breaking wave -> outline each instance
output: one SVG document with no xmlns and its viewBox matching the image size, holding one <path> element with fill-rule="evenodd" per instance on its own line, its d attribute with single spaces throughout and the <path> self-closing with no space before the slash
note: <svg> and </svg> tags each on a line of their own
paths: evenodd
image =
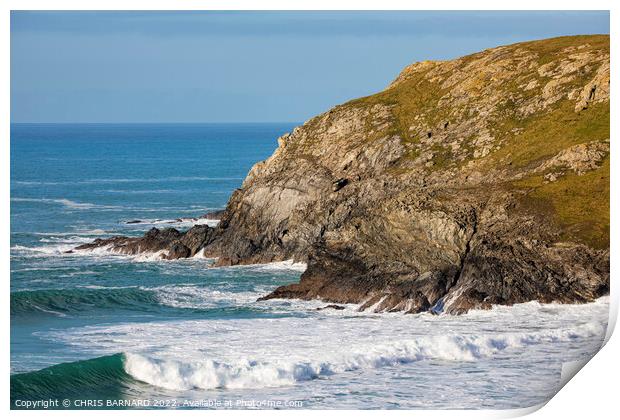
<svg viewBox="0 0 620 420">
<path fill-rule="evenodd" d="M 411 363 L 426 359 L 433 359 L 451 362 L 473 361 L 489 357 L 506 350 L 547 343 L 553 343 L 591 337 L 602 337 L 605 333 L 605 327 L 596 323 L 589 323 L 570 329 L 547 330 L 542 332 L 490 335 L 454 335 L 432 336 L 400 341 L 373 346 L 359 351 L 346 351 L 324 359 L 279 361 L 241 360 L 231 363 L 208 360 L 190 362 L 174 360 L 157 359 L 134 353 L 125 353 L 124 370 L 137 380 L 165 389 L 176 390 L 225 388 L 230 389 L 272 387 L 290 385 L 300 382 L 357 370 L 375 369 Z"/>
<path fill-rule="evenodd" d="M 50 315 L 62 317 L 79 312 L 91 311 L 95 309 L 124 309 L 147 312 L 160 311 L 165 308 L 185 310 L 189 310 L 193 312 L 212 309 L 224 309 L 228 307 L 241 307 L 255 303 L 258 297 L 267 292 L 229 292 L 211 289 L 194 285 L 167 285 L 154 287 L 84 287 L 73 289 L 53 289 L 12 292 L 10 298 L 10 316 L 42 315 Z"/>
<path fill-rule="evenodd" d="M 65 316 L 74 312 L 90 310 L 97 308 L 109 308 L 146 309 L 160 303 L 156 292 L 135 287 L 125 288 L 108 288 L 92 289 L 86 288 L 25 291 L 12 292 L 10 298 L 10 311 L 12 316 L 42 313 L 60 316 Z"/>
<path fill-rule="evenodd" d="M 123 367 L 124 357 L 121 353 L 107 356 L 75 362 L 58 364 L 38 371 L 11 375 L 10 382 L 10 394 L 11 404 L 14 408 L 15 400 L 35 400 L 59 398 L 99 398 L 103 395 L 112 398 L 118 398 L 125 394 L 132 386 L 139 386 L 136 380 L 126 373 Z"/>
<path fill-rule="evenodd" d="M 465 362 L 492 357 L 504 351 L 548 343 L 563 342 L 587 338 L 604 336 L 605 327 L 598 323 L 588 323 L 572 328 L 549 330 L 532 333 L 495 334 L 483 335 L 444 335 L 423 337 L 375 345 L 359 349 L 347 348 L 335 353 L 328 353 L 313 359 L 272 360 L 242 359 L 226 362 L 209 359 L 186 361 L 157 358 L 131 352 L 127 352 L 81 361 L 56 365 L 38 371 L 11 375 L 11 400 L 29 398 L 55 398 L 78 394 L 86 389 L 98 395 L 128 392 L 133 388 L 147 385 L 175 391 L 191 390 L 263 388 L 294 385 L 300 382 L 313 380 L 352 371 L 382 368 L 412 363 L 429 358 L 449 362 Z"/>
</svg>

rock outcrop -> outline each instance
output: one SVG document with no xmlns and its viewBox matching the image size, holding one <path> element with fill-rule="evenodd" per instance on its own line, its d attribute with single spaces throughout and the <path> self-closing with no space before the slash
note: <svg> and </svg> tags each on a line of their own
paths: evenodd
<svg viewBox="0 0 620 420">
<path fill-rule="evenodd" d="M 130 255 L 135 255 L 147 253 L 153 254 L 158 253 L 165 259 L 172 259 L 189 258 L 194 256 L 200 251 L 204 249 L 213 239 L 214 229 L 206 225 L 195 225 L 187 231 L 181 232 L 173 228 L 168 228 L 162 229 L 152 228 L 142 237 L 136 237 L 116 236 L 104 239 L 97 239 L 93 242 L 81 245 L 74 250 L 85 251 L 101 248 L 105 248 L 116 253 Z"/>
<path fill-rule="evenodd" d="M 162 239 L 114 239 L 119 250 L 166 248 L 168 257 L 187 256 L 204 247 L 205 256 L 218 257 L 218 265 L 258 263 L 292 259 L 309 263 L 299 283 L 278 288 L 265 298 L 320 299 L 336 303 L 358 303 L 363 310 L 461 313 L 470 309 L 535 300 L 543 302 L 587 302 L 609 291 L 609 36 L 575 36 L 502 46 L 451 61 L 418 63 L 407 67 L 385 91 L 335 107 L 281 137 L 274 155 L 254 166 L 240 188 L 233 193 L 219 225 L 188 245 L 187 234 L 170 232 Z"/>
</svg>

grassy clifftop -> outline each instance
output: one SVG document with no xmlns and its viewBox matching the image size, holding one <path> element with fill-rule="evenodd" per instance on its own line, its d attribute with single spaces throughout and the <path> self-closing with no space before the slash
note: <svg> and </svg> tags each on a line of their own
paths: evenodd
<svg viewBox="0 0 620 420">
<path fill-rule="evenodd" d="M 609 293 L 609 38 L 605 36 L 566 37 L 499 47 L 450 61 L 417 63 L 407 67 L 385 91 L 332 108 L 278 139 L 279 146 L 268 160 L 257 163 L 230 199 L 217 229 L 201 226 L 173 235 L 156 231 L 140 239 L 112 238 L 121 253 L 152 245 L 168 249 L 168 258 L 184 258 L 203 248 L 204 256 L 217 257 L 220 265 L 249 264 L 292 259 L 309 263 L 299 283 L 280 287 L 264 298 L 322 299 L 333 302 L 358 303 L 361 310 L 460 313 L 473 309 L 537 300 L 541 302 L 586 302 Z M 107 243 L 100 241 L 86 246 L 97 247 Z"/>
<path fill-rule="evenodd" d="M 389 124 L 379 129 L 368 123 L 363 138 L 366 142 L 383 141 L 386 137 L 397 136 L 405 151 L 389 170 L 396 175 L 404 175 L 421 167 L 427 172 L 478 173 L 491 173 L 504 180 L 506 189 L 514 188 L 523 192 L 522 209 L 544 213 L 563 230 L 565 239 L 581 241 L 598 248 L 609 247 L 609 140 L 610 136 L 609 95 L 609 37 L 605 35 L 563 37 L 522 43 L 490 49 L 451 61 L 415 63 L 405 68 L 386 90 L 374 95 L 354 100 L 338 107 L 343 110 L 380 108 L 389 110 Z M 544 163 L 577 146 L 572 157 L 561 159 L 554 165 Z M 366 119 L 373 118 L 371 111 Z"/>
<path fill-rule="evenodd" d="M 280 287 L 266 298 L 324 299 L 335 302 L 360 303 L 362 309 L 415 312 L 441 310 L 459 314 L 470 309 L 535 300 L 543 302 L 586 302 L 609 292 L 609 36 L 576 36 L 535 41 L 494 48 L 450 61 L 428 61 L 409 65 L 384 91 L 340 105 L 314 118 L 279 139 L 279 147 L 267 161 L 257 163 L 229 203 L 222 232 L 213 254 L 232 264 L 291 258 L 308 261 L 308 268 L 298 284 Z"/>
</svg>

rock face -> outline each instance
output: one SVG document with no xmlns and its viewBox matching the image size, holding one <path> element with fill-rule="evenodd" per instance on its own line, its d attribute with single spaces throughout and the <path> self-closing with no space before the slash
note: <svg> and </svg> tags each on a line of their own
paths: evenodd
<svg viewBox="0 0 620 420">
<path fill-rule="evenodd" d="M 187 258 L 192 257 L 209 244 L 213 237 L 214 229 L 204 225 L 197 225 L 185 232 L 181 232 L 173 228 L 160 229 L 154 228 L 150 230 L 142 237 L 137 238 L 133 237 L 117 236 L 104 239 L 97 239 L 93 242 L 76 247 L 75 250 L 90 250 L 98 248 L 107 248 L 113 252 L 130 255 L 135 255 L 143 253 L 161 253 L 162 258 L 171 259 Z"/>
<path fill-rule="evenodd" d="M 274 155 L 253 167 L 240 189 L 234 192 L 217 228 L 189 246 L 185 234 L 159 232 L 156 239 L 126 239 L 117 246 L 125 250 L 166 246 L 169 257 L 191 255 L 198 246 L 205 247 L 205 256 L 218 257 L 218 265 L 258 263 L 292 259 L 309 263 L 299 283 L 278 288 L 265 298 L 320 299 L 334 303 L 359 303 L 362 310 L 461 313 L 470 309 L 535 300 L 543 302 L 587 302 L 609 291 L 609 36 L 573 36 L 498 47 L 451 61 L 418 63 L 407 67 L 385 91 L 335 107 L 281 137 Z"/>
</svg>

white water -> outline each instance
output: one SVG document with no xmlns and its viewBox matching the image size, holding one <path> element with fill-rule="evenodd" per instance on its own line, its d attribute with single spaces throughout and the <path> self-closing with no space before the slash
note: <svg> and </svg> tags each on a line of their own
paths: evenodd
<svg viewBox="0 0 620 420">
<path fill-rule="evenodd" d="M 256 302 L 257 298 L 266 294 L 274 288 L 256 287 L 238 290 L 223 283 L 214 288 L 206 287 L 199 283 L 142 287 L 155 293 L 160 303 L 168 307 L 192 309 L 244 308 L 257 314 L 268 313 L 282 318 L 178 320 L 97 325 L 33 334 L 47 341 L 60 342 L 76 353 L 72 360 L 122 352 L 125 356 L 125 370 L 133 377 L 172 395 L 200 392 L 244 392 L 236 395 L 270 398 L 273 392 L 284 392 L 287 398 L 304 398 L 314 394 L 336 394 L 342 389 L 354 396 L 358 393 L 382 395 L 368 398 L 368 407 L 387 407 L 391 398 L 398 394 L 398 407 L 481 407 L 488 403 L 490 407 L 516 407 L 540 402 L 552 393 L 558 382 L 562 362 L 588 357 L 597 351 L 605 334 L 608 306 L 607 297 L 586 305 L 543 305 L 531 303 L 474 312 L 461 316 L 421 314 L 417 315 L 359 313 L 356 305 L 344 305 L 344 310 L 315 310 L 326 305 L 319 301 L 275 300 Z M 161 260 L 161 253 L 146 253 L 138 255 L 118 255 L 105 248 L 69 254 L 65 252 L 98 236 L 117 234 L 109 230 L 76 230 L 72 232 L 41 232 L 40 246 L 12 246 L 12 254 L 36 257 L 28 269 L 37 269 L 36 261 L 64 261 L 68 258 L 84 260 L 142 262 L 174 271 L 184 267 L 206 269 L 212 261 L 199 252 L 195 258 L 176 261 Z M 306 269 L 305 263 L 285 262 L 221 268 L 212 271 L 234 282 L 238 275 L 267 275 L 288 271 L 298 273 Z M 312 402 L 312 407 L 346 406 L 346 396 Z M 174 222 L 178 225 L 204 222 L 189 218 Z M 386 391 L 370 389 L 374 383 L 382 384 Z M 167 224 L 154 218 L 144 223 Z M 45 270 L 54 270 L 54 266 L 42 265 Z M 64 276 L 82 275 L 81 270 Z"/>
<path fill-rule="evenodd" d="M 165 251 L 145 252 L 134 255 L 124 254 L 112 251 L 112 246 L 81 250 L 74 250 L 77 246 L 92 242 L 97 237 L 108 237 L 119 233 L 98 229 L 80 230 L 74 232 L 36 232 L 43 237 L 38 241 L 46 245 L 36 246 L 29 246 L 15 245 L 10 248 L 14 255 L 24 255 L 32 257 L 70 257 L 76 255 L 95 257 L 109 256 L 114 257 L 126 257 L 138 262 L 155 261 L 162 260 L 166 255 Z M 140 225 L 142 234 L 145 225 L 173 227 L 184 229 L 188 229 L 195 225 L 205 224 L 215 228 L 220 221 L 216 219 L 194 218 L 184 218 L 177 220 L 146 219 L 134 225 Z M 201 249 L 193 258 L 205 258 Z M 285 262 L 273 264 L 288 264 Z M 74 253 L 66 253 L 71 250 Z M 302 266 L 297 265 L 298 269 Z M 302 269 L 305 270 L 305 264 Z"/>
<path fill-rule="evenodd" d="M 232 389 L 266 387 L 289 385 L 298 382 L 355 370 L 373 369 L 415 362 L 424 359 L 436 359 L 455 362 L 462 361 L 474 361 L 481 358 L 490 357 L 501 351 L 545 343 L 553 343 L 579 338 L 587 338 L 599 336 L 605 332 L 602 326 L 591 323 L 572 330 L 553 330 L 540 333 L 530 333 L 468 336 L 458 335 L 432 336 L 400 341 L 396 340 L 388 344 L 372 345 L 357 345 L 343 348 L 339 351 L 331 350 L 324 356 L 296 359 L 290 356 L 280 359 L 270 359 L 266 361 L 245 358 L 229 363 L 224 363 L 211 359 L 190 362 L 156 359 L 132 353 L 126 353 L 125 370 L 135 378 L 153 385 L 174 390 L 226 388 Z"/>
<path fill-rule="evenodd" d="M 377 370 L 393 369 L 411 372 L 414 366 L 425 361 L 437 361 L 443 363 L 439 369 L 463 369 L 463 363 L 485 366 L 500 362 L 514 372 L 531 368 L 531 363 L 541 361 L 559 370 L 561 362 L 593 354 L 598 349 L 605 334 L 609 298 L 602 298 L 593 303 L 584 305 L 571 305 L 527 303 L 508 307 L 497 307 L 489 311 L 474 311 L 462 316 L 420 314 L 420 315 L 358 313 L 352 305 L 341 311 L 335 310 L 313 311 L 321 302 L 293 302 L 289 309 L 305 310 L 308 316 L 264 319 L 199 320 L 141 323 L 76 328 L 60 333 L 49 333 L 44 337 L 99 354 L 125 353 L 125 370 L 135 378 L 160 388 L 178 391 L 197 389 L 255 389 L 292 386 L 319 378 L 337 378 L 351 372 L 359 372 L 363 376 Z M 179 294 L 186 293 L 188 298 L 216 306 L 226 299 L 249 304 L 255 296 L 211 293 L 202 291 L 197 296 L 194 289 L 161 289 L 163 299 L 173 299 L 167 304 L 180 305 Z M 289 301 L 254 302 L 273 309 Z M 430 382 L 432 378 L 420 377 L 421 381 Z"/>
</svg>

